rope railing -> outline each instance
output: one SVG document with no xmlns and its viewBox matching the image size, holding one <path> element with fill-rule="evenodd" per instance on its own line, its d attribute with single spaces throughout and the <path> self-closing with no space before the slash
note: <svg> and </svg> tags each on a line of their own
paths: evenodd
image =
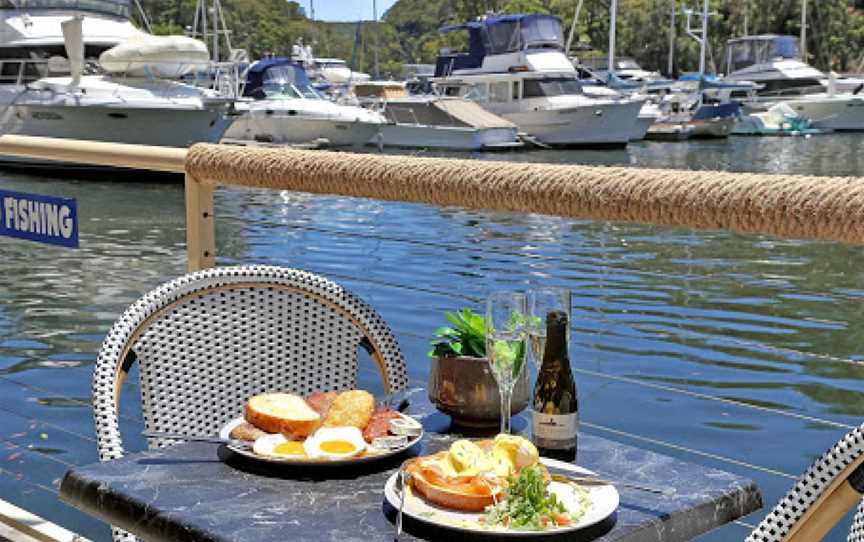
<svg viewBox="0 0 864 542">
<path fill-rule="evenodd" d="M 864 179 L 676 170 L 501 162 L 198 144 L 187 150 L 144 146 L 8 135 L 0 136 L 0 153 L 5 154 L 88 164 L 186 173 L 187 245 L 190 271 L 215 266 L 213 188 L 219 185 L 235 185 L 479 209 L 536 213 L 573 218 L 636 222 L 701 229 L 719 229 L 749 233 L 764 233 L 782 237 L 819 239 L 864 244 Z"/>
</svg>

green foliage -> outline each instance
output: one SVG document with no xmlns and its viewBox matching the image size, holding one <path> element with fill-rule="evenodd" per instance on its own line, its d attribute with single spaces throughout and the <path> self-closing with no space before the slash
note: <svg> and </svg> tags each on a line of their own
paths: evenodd
<svg viewBox="0 0 864 542">
<path fill-rule="evenodd" d="M 489 11 L 548 13 L 559 16 L 568 32 L 578 0 L 398 0 L 378 23 L 366 22 L 359 27 L 356 23 L 327 23 L 309 20 L 299 2 L 280 0 L 222 0 L 226 21 L 232 32 L 232 46 L 246 48 L 255 59 L 266 53 L 287 54 L 298 37 L 313 44 L 317 55 L 354 59 L 354 69 L 374 72 L 374 50 L 378 51 L 381 76 L 400 76 L 402 63 L 432 63 L 442 46 L 456 47 L 465 40 L 451 34 L 446 41 L 437 31 L 440 26 L 473 19 Z M 698 70 L 699 45 L 685 33 L 682 6 L 697 7 L 697 0 L 619 0 L 616 50 L 620 56 L 632 56 L 647 69 L 665 70 L 668 56 L 670 11 L 674 3 L 677 9 L 675 47 L 676 71 Z M 864 0 L 820 0 L 808 2 L 808 60 L 821 70 L 864 70 Z M 745 27 L 750 34 L 771 33 L 799 35 L 801 21 L 801 0 L 710 0 L 711 10 L 718 12 L 709 21 L 708 69 L 723 73 L 725 43 L 728 38 L 743 35 Z M 596 55 L 604 54 L 608 46 L 610 0 L 584 0 L 574 42 L 593 48 Z M 156 33 L 177 33 L 193 23 L 196 0 L 141 0 Z M 698 26 L 700 18 L 694 17 L 693 24 Z"/>
<path fill-rule="evenodd" d="M 454 313 L 446 312 L 445 316 L 454 327 L 443 326 L 434 331 L 432 340 L 433 350 L 429 353 L 429 357 L 456 357 L 463 356 L 483 358 L 486 354 L 486 337 L 485 322 L 483 316 L 475 313 L 466 308 Z"/>
</svg>

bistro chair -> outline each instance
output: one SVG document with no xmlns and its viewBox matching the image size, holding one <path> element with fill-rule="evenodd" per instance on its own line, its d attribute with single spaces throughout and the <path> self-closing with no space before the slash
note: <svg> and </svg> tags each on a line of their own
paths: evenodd
<svg viewBox="0 0 864 542">
<path fill-rule="evenodd" d="M 852 507 L 858 506 L 847 542 L 864 542 L 864 504 L 862 500 L 864 487 L 864 423 L 848 433 L 811 465 L 794 486 L 747 538 L 745 542 L 815 542 L 822 539 L 829 530 L 839 522 Z"/>
<path fill-rule="evenodd" d="M 188 274 L 154 289 L 132 304 L 111 328 L 99 352 L 93 378 L 93 401 L 98 451 L 101 462 L 119 458 L 125 454 L 117 417 L 122 386 L 134 362 L 138 361 L 143 418 L 147 431 L 189 434 L 216 434 L 227 422 L 241 414 L 246 401 L 251 395 L 275 389 L 304 395 L 314 391 L 355 388 L 359 364 L 358 347 L 366 350 L 377 366 L 387 393 L 403 389 L 408 382 L 405 361 L 391 330 L 375 310 L 344 288 L 321 276 L 294 269 L 270 266 L 244 266 L 211 269 Z M 113 532 L 115 540 L 136 540 L 131 535 L 115 528 Z M 152 448 L 172 441 L 150 441 Z"/>
</svg>

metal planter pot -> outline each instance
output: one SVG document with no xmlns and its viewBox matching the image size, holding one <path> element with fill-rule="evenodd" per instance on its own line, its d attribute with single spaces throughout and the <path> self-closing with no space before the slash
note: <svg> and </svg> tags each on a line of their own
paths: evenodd
<svg viewBox="0 0 864 542">
<path fill-rule="evenodd" d="M 432 359 L 428 387 L 429 399 L 438 409 L 451 417 L 454 424 L 472 427 L 492 427 L 500 424 L 500 397 L 497 385 L 486 358 L 462 357 L 438 357 Z M 512 415 L 518 414 L 528 406 L 530 390 L 527 366 L 514 386 L 511 408 Z"/>
</svg>

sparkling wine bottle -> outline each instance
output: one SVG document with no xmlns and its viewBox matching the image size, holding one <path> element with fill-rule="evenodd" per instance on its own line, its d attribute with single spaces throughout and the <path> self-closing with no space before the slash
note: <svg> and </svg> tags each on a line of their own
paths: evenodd
<svg viewBox="0 0 864 542">
<path fill-rule="evenodd" d="M 542 456 L 569 461 L 575 461 L 577 446 L 578 402 L 576 388 L 568 357 L 567 331 L 569 324 L 566 313 L 562 311 L 550 311 L 546 317 L 546 342 L 541 365 L 534 390 L 532 410 L 532 428 L 533 440 Z"/>
</svg>

